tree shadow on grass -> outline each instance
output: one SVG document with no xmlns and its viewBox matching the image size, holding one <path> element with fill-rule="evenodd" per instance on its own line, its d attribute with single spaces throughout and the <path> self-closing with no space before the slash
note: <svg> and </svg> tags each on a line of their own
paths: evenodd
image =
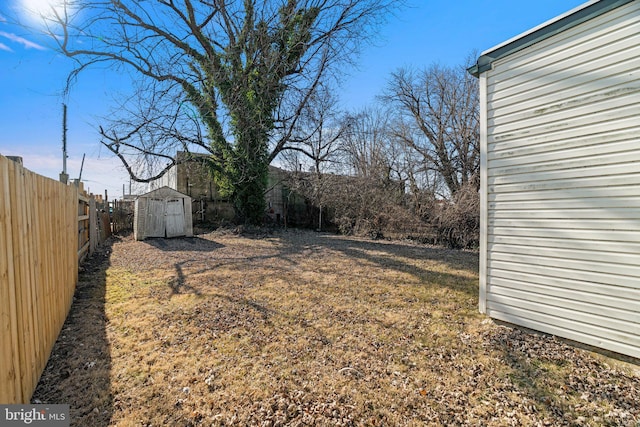
<svg viewBox="0 0 640 427">
<path fill-rule="evenodd" d="M 163 251 L 186 251 L 209 252 L 225 247 L 223 245 L 214 241 L 195 236 L 195 237 L 156 238 L 144 239 L 144 243 L 148 244 Z"/>
<path fill-rule="evenodd" d="M 106 330 L 109 321 L 105 313 L 106 289 L 106 271 L 110 264 L 111 247 L 120 237 L 114 236 L 105 241 L 87 261 L 83 262 L 72 306 L 52 351 L 32 398 L 32 403 L 70 404 L 71 426 L 108 426 L 114 411 L 110 377 L 112 363 L 109 343 Z"/>
<path fill-rule="evenodd" d="M 316 257 L 321 261 L 323 251 L 328 250 L 340 252 L 346 257 L 384 269 L 406 273 L 420 280 L 422 284 L 448 288 L 452 290 L 465 293 L 474 298 L 478 297 L 477 275 L 478 269 L 478 253 L 474 252 L 398 242 L 380 241 L 371 241 L 362 239 L 342 237 L 334 234 L 294 231 L 273 232 L 266 234 L 242 234 L 241 237 L 256 240 L 270 239 L 278 242 L 277 249 L 265 254 L 254 255 L 240 260 L 236 257 L 223 254 L 214 255 L 211 259 L 215 264 L 190 272 L 190 275 L 203 273 L 213 267 L 231 266 L 245 262 L 258 263 L 274 259 L 285 262 L 290 270 L 297 270 L 301 256 L 307 259 Z M 189 247 L 180 242 L 181 239 L 155 239 L 147 242 L 161 250 L 188 251 Z M 182 266 L 188 264 L 187 261 L 175 265 L 177 275 L 171 286 L 173 294 L 188 291 L 186 278 L 182 271 Z M 193 242 L 205 244 L 205 249 L 194 248 L 193 251 L 222 248 L 224 245 L 206 239 L 199 238 Z M 424 261 L 435 263 L 433 269 L 424 264 L 416 265 Z M 443 271 L 443 266 L 454 271 Z"/>
<path fill-rule="evenodd" d="M 203 295 L 200 290 L 192 286 L 188 285 L 183 269 L 183 265 L 189 261 L 184 261 L 175 263 L 174 266 L 176 273 L 176 277 L 168 283 L 172 295 L 187 293 L 190 293 L 199 296 Z"/>
<path fill-rule="evenodd" d="M 478 289 L 476 281 L 472 279 L 473 285 L 469 285 L 470 277 L 460 274 L 439 271 L 417 266 L 415 263 L 402 261 L 402 258 L 419 261 L 434 261 L 445 265 L 448 269 L 457 270 L 465 270 L 476 275 L 478 271 L 478 253 L 437 247 L 404 244 L 389 242 L 381 242 L 352 239 L 348 239 L 332 235 L 321 235 L 321 241 L 333 249 L 342 252 L 348 257 L 370 263 L 383 268 L 393 269 L 416 277 L 427 283 L 431 283 L 446 286 L 453 290 L 465 292 L 471 296 L 478 296 Z"/>
</svg>

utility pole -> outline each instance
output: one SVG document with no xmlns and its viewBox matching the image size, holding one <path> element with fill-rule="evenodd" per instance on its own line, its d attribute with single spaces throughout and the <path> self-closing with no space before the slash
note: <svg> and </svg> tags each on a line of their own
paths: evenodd
<svg viewBox="0 0 640 427">
<path fill-rule="evenodd" d="M 82 175 L 84 162 L 86 153 L 83 153 L 83 157 L 82 159 L 80 171 L 78 181 L 82 182 L 81 181 Z"/>
<path fill-rule="evenodd" d="M 67 157 L 67 140 L 66 142 L 67 134 L 66 136 L 67 130 L 67 106 L 63 102 L 63 106 L 62 139 L 63 163 L 63 169 L 60 175 L 60 182 L 67 184 L 69 179 L 69 176 L 67 172 L 67 163 L 66 165 Z"/>
</svg>

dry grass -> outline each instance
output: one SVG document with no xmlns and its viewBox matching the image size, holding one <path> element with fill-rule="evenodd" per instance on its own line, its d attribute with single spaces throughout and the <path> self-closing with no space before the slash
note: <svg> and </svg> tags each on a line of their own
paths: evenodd
<svg viewBox="0 0 640 427">
<path fill-rule="evenodd" d="M 117 241 L 83 273 L 74 307 L 34 397 L 48 403 L 70 403 L 74 426 L 297 425 L 418 425 L 638 425 L 640 417 L 637 401 L 640 379 L 636 373 L 605 358 L 567 345 L 555 339 L 496 325 L 477 312 L 477 254 L 394 242 L 373 242 L 316 233 L 292 231 L 263 236 L 242 236 L 220 233 L 203 234 L 196 238 L 136 242 L 127 237 Z"/>
</svg>

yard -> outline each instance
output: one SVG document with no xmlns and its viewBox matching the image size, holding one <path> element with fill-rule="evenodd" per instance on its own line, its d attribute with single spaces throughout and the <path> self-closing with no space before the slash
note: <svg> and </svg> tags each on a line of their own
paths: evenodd
<svg viewBox="0 0 640 427">
<path fill-rule="evenodd" d="M 301 425 L 334 426 L 347 425 L 388 426 L 421 425 L 608 425 L 637 426 L 640 422 L 640 375 L 637 367 L 569 345 L 557 339 L 496 324 L 477 312 L 477 253 L 446 250 L 405 242 L 371 241 L 295 230 L 259 234 L 219 231 L 186 238 L 137 242 L 130 236 L 115 238 L 82 271 L 73 307 L 35 393 L 34 401 L 71 404 L 72 426 Z"/>
</svg>

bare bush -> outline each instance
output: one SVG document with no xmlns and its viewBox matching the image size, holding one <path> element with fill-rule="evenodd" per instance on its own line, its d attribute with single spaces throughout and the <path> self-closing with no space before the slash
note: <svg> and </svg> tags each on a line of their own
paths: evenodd
<svg viewBox="0 0 640 427">
<path fill-rule="evenodd" d="M 479 212 L 479 194 L 475 186 L 470 184 L 462 187 L 454 196 L 451 201 L 441 203 L 436 206 L 434 210 L 434 214 L 431 220 L 436 235 L 434 243 L 443 245 L 454 248 L 474 248 L 479 246 L 479 231 L 480 227 Z"/>
</svg>

